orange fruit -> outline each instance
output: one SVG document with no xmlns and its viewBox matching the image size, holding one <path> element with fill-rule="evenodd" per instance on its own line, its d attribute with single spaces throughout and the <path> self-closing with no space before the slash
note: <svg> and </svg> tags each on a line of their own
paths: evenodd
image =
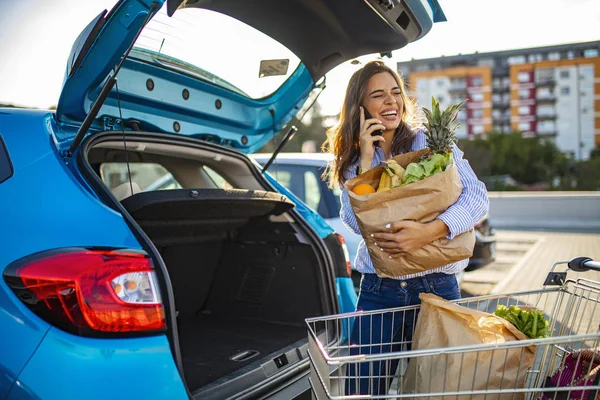
<svg viewBox="0 0 600 400">
<path fill-rule="evenodd" d="M 368 195 L 369 194 L 374 193 L 377 191 L 371 185 L 363 183 L 357 185 L 352 189 L 354 193 L 360 196 Z"/>
</svg>

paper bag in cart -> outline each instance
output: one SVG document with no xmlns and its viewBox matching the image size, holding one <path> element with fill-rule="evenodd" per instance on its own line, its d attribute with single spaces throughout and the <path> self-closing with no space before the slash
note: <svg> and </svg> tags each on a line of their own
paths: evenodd
<svg viewBox="0 0 600 400">
<path fill-rule="evenodd" d="M 528 370 L 533 366 L 535 346 L 522 346 L 507 350 L 450 352 L 446 354 L 441 353 L 436 355 L 411 358 L 403 381 L 403 393 L 433 393 L 463 391 L 512 389 L 525 387 Z M 420 296 L 422 303 L 414 333 L 412 350 L 434 349 L 458 346 L 468 346 L 480 344 L 495 344 L 518 340 L 525 340 L 529 338 L 507 321 L 494 315 L 465 307 L 452 303 L 432 294 L 422 293 Z M 504 399 L 524 399 L 524 394 L 492 394 L 476 396 L 466 395 L 452 398 L 489 400 Z M 432 395 L 432 399 L 443 399 Z"/>
<path fill-rule="evenodd" d="M 462 192 L 462 186 L 456 166 L 453 162 L 446 170 L 419 181 L 386 191 L 360 196 L 352 192 L 352 188 L 360 183 L 367 183 L 376 188 L 384 169 L 378 166 L 344 183 L 348 193 L 349 199 L 378 276 L 383 277 L 391 277 L 408 275 L 432 269 L 454 262 L 470 258 L 475 244 L 475 236 L 473 230 L 459 235 L 451 240 L 443 238 L 429 244 L 405 257 L 390 259 L 388 255 L 374 245 L 375 241 L 370 235 L 377 232 L 385 232 L 387 224 L 403 220 L 422 222 L 431 222 L 457 201 Z M 420 151 L 407 153 L 393 157 L 404 169 L 412 162 L 416 162 L 429 151 L 425 149 Z"/>
</svg>

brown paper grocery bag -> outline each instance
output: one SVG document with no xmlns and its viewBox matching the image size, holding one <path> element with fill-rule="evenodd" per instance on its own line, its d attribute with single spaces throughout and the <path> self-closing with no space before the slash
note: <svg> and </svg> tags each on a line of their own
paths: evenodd
<svg viewBox="0 0 600 400">
<path fill-rule="evenodd" d="M 480 390 L 490 390 L 524 388 L 528 370 L 533 364 L 535 349 L 534 345 L 506 350 L 449 352 L 436 355 L 411 358 L 403 381 L 403 392 L 408 394 Z M 422 293 L 420 297 L 422 302 L 414 333 L 412 350 L 439 349 L 450 347 L 508 342 L 529 339 L 508 321 L 491 314 L 471 309 L 452 303 L 432 294 Z M 458 396 L 459 399 L 513 399 L 513 394 L 493 394 L 485 396 Z M 514 399 L 524 399 L 524 394 L 515 394 Z"/>
<path fill-rule="evenodd" d="M 454 262 L 472 257 L 475 242 L 474 230 L 459 235 L 452 240 L 442 238 L 405 257 L 398 259 L 390 259 L 388 255 L 372 244 L 376 242 L 369 234 L 387 231 L 385 226 L 390 223 L 402 220 L 425 222 L 432 221 L 456 201 L 462 192 L 462 185 L 455 163 L 442 172 L 417 182 L 383 192 L 360 196 L 353 193 L 352 188 L 360 183 L 367 183 L 377 188 L 383 169 L 378 166 L 346 182 L 345 186 L 349 195 L 349 199 L 378 276 L 383 277 L 392 277 L 408 275 L 439 267 Z M 402 154 L 392 158 L 405 168 L 410 162 L 416 162 L 429 151 L 425 149 L 420 151 Z"/>
</svg>

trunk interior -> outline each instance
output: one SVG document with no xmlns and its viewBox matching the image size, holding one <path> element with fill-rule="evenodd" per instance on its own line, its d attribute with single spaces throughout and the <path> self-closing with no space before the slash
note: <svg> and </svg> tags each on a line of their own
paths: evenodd
<svg viewBox="0 0 600 400">
<path fill-rule="evenodd" d="M 305 318 L 323 314 L 320 262 L 313 244 L 288 212 L 295 205 L 280 194 L 253 189 L 194 188 L 140 192 L 124 198 L 121 203 L 157 247 L 167 267 L 174 293 L 183 365 L 188 388 L 195 394 L 201 392 L 208 395 L 211 389 L 243 377 L 246 388 L 272 376 L 306 357 L 306 337 Z M 110 160 L 112 150 L 93 148 L 89 159 Z M 151 156 L 146 148 L 146 154 L 139 154 L 133 159 L 158 161 L 156 155 Z M 224 177 L 229 178 L 224 170 L 218 170 Z M 163 165 L 169 165 L 168 160 L 162 160 Z"/>
</svg>

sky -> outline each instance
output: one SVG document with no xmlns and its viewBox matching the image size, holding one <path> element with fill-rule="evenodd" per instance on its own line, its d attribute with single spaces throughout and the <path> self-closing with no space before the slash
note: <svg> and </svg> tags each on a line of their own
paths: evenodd
<svg viewBox="0 0 600 400">
<path fill-rule="evenodd" d="M 447 22 L 435 24 L 428 35 L 404 48 L 393 52 L 393 58 L 384 60 L 395 68 L 397 61 L 483 52 L 600 40 L 600 0 L 439 0 L 447 16 Z M 84 27 L 102 10 L 111 8 L 116 0 L 28 0 L 12 1 L 1 0 L 4 4 L 0 20 L 0 102 L 40 108 L 47 108 L 57 104 L 64 77 L 65 65 L 73 42 Z M 339 111 L 348 79 L 357 66 L 346 62 L 327 74 L 327 87 L 318 101 L 325 113 L 334 114 Z M 239 58 L 250 57 L 256 48 L 244 46 L 248 54 L 234 54 Z M 365 61 L 375 57 L 371 55 L 359 59 Z M 236 40 L 233 32 L 229 40 Z"/>
</svg>

